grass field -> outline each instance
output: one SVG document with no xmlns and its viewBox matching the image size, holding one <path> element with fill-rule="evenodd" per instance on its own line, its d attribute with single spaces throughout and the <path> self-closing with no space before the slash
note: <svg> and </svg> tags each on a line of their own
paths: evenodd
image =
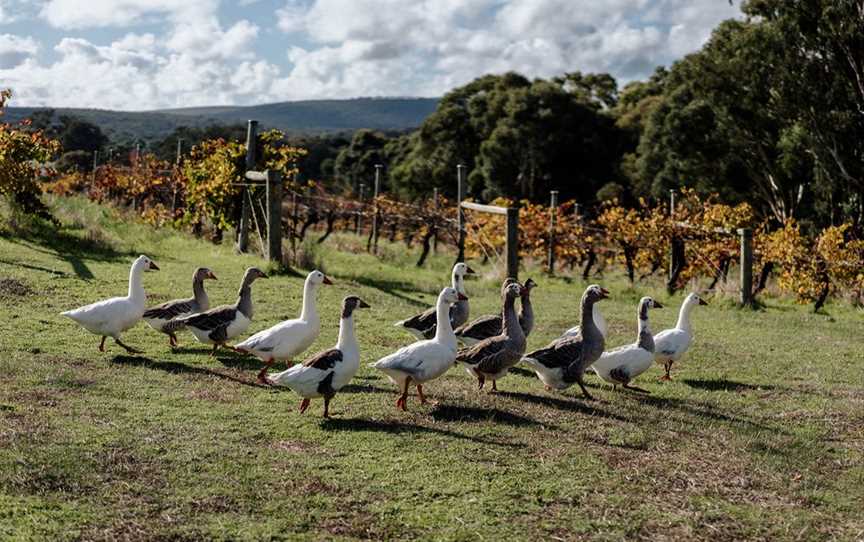
<svg viewBox="0 0 864 542">
<path fill-rule="evenodd" d="M 407 414 L 396 410 L 393 385 L 365 364 L 412 340 L 391 323 L 428 305 L 448 278 L 452 256 L 435 257 L 427 269 L 417 270 L 401 245 L 385 246 L 383 259 L 337 251 L 363 244 L 349 235 L 330 238 L 318 255 L 336 284 L 320 290 L 323 330 L 311 352 L 335 343 L 340 299 L 356 292 L 373 306 L 357 319 L 363 365 L 353 383 L 333 400 L 334 420 L 322 420 L 320 401 L 300 416 L 296 394 L 255 385 L 256 360 L 226 352 L 215 359 L 187 333 L 176 353 L 168 348 L 167 339 L 141 323 L 123 337 L 146 354 L 131 357 L 111 343 L 106 354 L 97 352 L 98 339 L 59 315 L 59 311 L 125 292 L 130 261 L 141 252 L 155 258 L 163 271 L 144 275 L 152 303 L 188 294 L 192 269 L 209 265 L 221 280 L 207 285 L 214 303 L 233 302 L 243 269 L 262 261 L 167 230 L 152 231 L 78 199 L 54 202 L 64 227 L 57 233 L 4 234 L 0 244 L 0 540 L 211 539 L 442 539 L 857 540 L 864 538 L 864 318 L 859 310 L 829 303 L 826 316 L 778 299 L 758 311 L 736 309 L 731 299 L 719 298 L 693 312 L 698 341 L 670 384 L 657 382 L 662 371 L 655 367 L 637 381 L 651 396 L 614 392 L 589 376 L 596 401 L 585 401 L 576 390 L 548 393 L 532 374 L 520 369 L 500 382 L 497 396 L 476 392 L 473 380 L 458 367 L 426 387 L 439 406 L 420 406 L 412 396 Z M 659 285 L 630 288 L 619 276 L 599 281 L 613 292 L 603 304 L 613 346 L 635 340 L 635 303 L 641 295 L 652 294 L 671 307 L 651 314 L 654 331 L 673 326 L 682 297 L 668 298 Z M 534 271 L 537 326 L 528 348 L 540 346 L 575 322 L 583 282 L 546 278 Z M 255 283 L 253 332 L 299 312 L 302 277 L 288 274 Z M 498 310 L 498 282 L 483 277 L 468 284 L 473 316 Z"/>
</svg>

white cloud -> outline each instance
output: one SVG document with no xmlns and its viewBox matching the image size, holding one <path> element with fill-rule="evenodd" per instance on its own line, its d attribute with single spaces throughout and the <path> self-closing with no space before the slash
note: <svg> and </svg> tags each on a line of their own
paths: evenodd
<svg viewBox="0 0 864 542">
<path fill-rule="evenodd" d="M 10 34 L 0 34 L 0 70 L 13 68 L 20 65 L 33 56 L 38 52 L 39 47 L 36 41 L 29 37 L 22 37 Z"/>
<path fill-rule="evenodd" d="M 218 0 L 85 0 L 48 0 L 42 7 L 40 14 L 48 23 L 57 28 L 74 29 L 108 27 L 112 26 L 125 27 L 141 22 L 149 17 L 162 16 L 167 15 L 175 20 L 193 21 L 197 17 L 214 14 L 218 6 Z"/>
</svg>

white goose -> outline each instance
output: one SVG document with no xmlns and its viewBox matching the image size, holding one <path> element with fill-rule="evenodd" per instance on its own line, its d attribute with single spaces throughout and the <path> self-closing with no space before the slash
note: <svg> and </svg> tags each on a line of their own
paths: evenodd
<svg viewBox="0 0 864 542">
<path fill-rule="evenodd" d="M 211 356 L 214 356 L 220 346 L 230 347 L 227 342 L 245 332 L 252 320 L 253 314 L 253 304 L 251 294 L 251 285 L 257 278 L 268 278 L 264 272 L 257 268 L 251 267 L 246 270 L 242 279 L 236 303 L 232 305 L 224 305 L 196 314 L 178 319 L 178 323 L 190 330 L 199 342 L 213 345 Z"/>
<path fill-rule="evenodd" d="M 432 339 L 418 341 L 399 350 L 369 365 L 384 372 L 391 381 L 399 387 L 401 394 L 396 403 L 397 408 L 407 411 L 408 388 L 413 382 L 416 386 L 421 403 L 427 402 L 422 389 L 423 384 L 441 376 L 454 364 L 457 352 L 457 339 L 450 324 L 449 309 L 454 303 L 467 300 L 467 296 L 448 286 L 442 290 L 438 297 L 436 305 L 436 314 L 437 322 L 435 334 Z"/>
<path fill-rule="evenodd" d="M 338 340 L 334 348 L 318 353 L 302 363 L 277 374 L 266 376 L 268 384 L 288 387 L 304 398 L 299 409 L 302 414 L 308 408 L 311 398 L 324 397 L 324 417 L 329 419 L 329 405 L 336 392 L 349 383 L 358 370 L 360 357 L 358 344 L 354 330 L 354 310 L 361 308 L 369 308 L 368 304 L 356 296 L 348 296 L 343 299 Z"/>
<path fill-rule="evenodd" d="M 654 336 L 655 348 L 655 361 L 664 365 L 665 373 L 661 380 L 667 381 L 671 380 L 670 372 L 672 364 L 680 360 L 689 348 L 693 340 L 693 332 L 690 317 L 691 311 L 698 305 L 708 305 L 697 293 L 690 293 L 680 307 L 679 317 L 675 328 L 664 330 Z"/>
<path fill-rule="evenodd" d="M 465 275 L 476 273 L 464 262 L 459 262 L 454 265 L 451 275 L 451 287 L 461 294 L 464 298 L 453 305 L 449 310 L 449 319 L 451 327 L 455 330 L 467 322 L 470 308 L 464 283 Z M 436 334 L 437 316 L 436 307 L 431 307 L 425 311 L 393 325 L 404 328 L 420 340 L 432 338 Z"/>
<path fill-rule="evenodd" d="M 599 305 L 594 305 L 592 314 L 593 320 L 596 326 L 605 339 L 608 335 L 607 334 L 608 327 L 605 319 L 599 309 Z M 581 325 L 577 325 L 570 328 L 563 333 L 560 337 L 573 337 L 581 334 Z"/>
<path fill-rule="evenodd" d="M 316 295 L 318 286 L 322 284 L 331 285 L 332 281 L 320 271 L 314 270 L 307 275 L 304 283 L 302 309 L 299 317 L 281 322 L 265 330 L 258 332 L 235 346 L 235 350 L 255 355 L 266 364 L 259 373 L 258 380 L 263 383 L 267 383 L 265 377 L 267 369 L 277 360 L 288 360 L 306 350 L 318 337 L 320 330 L 320 319 L 316 304 Z"/>
<path fill-rule="evenodd" d="M 630 382 L 651 367 L 654 361 L 654 340 L 649 328 L 648 319 L 648 310 L 652 308 L 664 308 L 661 304 L 649 297 L 644 297 L 640 300 L 638 312 L 638 335 L 637 342 L 632 344 L 623 346 L 603 353 L 598 360 L 594 362 L 592 367 L 597 375 L 614 386 L 621 385 L 627 389 L 644 393 L 651 393 L 646 390 L 634 386 L 630 386 Z"/>
<path fill-rule="evenodd" d="M 132 264 L 129 277 L 128 295 L 124 297 L 117 297 L 101 301 L 75 309 L 60 313 L 70 318 L 90 332 L 102 336 L 99 349 L 103 353 L 106 338 L 110 336 L 114 339 L 115 343 L 132 353 L 141 352 L 121 342 L 120 337 L 122 332 L 134 326 L 142 317 L 145 310 L 146 296 L 142 283 L 142 272 L 150 270 L 159 270 L 158 266 L 147 256 L 141 255 Z"/>
</svg>

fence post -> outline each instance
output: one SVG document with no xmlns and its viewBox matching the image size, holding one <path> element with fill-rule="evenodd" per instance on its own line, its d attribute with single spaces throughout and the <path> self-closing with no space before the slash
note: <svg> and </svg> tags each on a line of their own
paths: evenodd
<svg viewBox="0 0 864 542">
<path fill-rule="evenodd" d="M 555 236 L 556 218 L 558 203 L 558 196 L 559 192 L 553 189 L 550 193 L 549 228 L 548 253 L 548 272 L 550 275 L 554 275 L 555 265 Z"/>
<path fill-rule="evenodd" d="M 518 280 L 518 269 L 519 265 L 518 256 L 518 237 L 519 207 L 508 207 L 506 217 L 506 256 L 507 276 Z"/>
<path fill-rule="evenodd" d="M 670 246 L 669 259 L 669 269 L 667 285 L 671 285 L 678 262 L 677 263 L 676 240 L 675 235 L 673 232 L 672 241 Z M 670 200 L 669 213 L 671 225 L 674 227 L 675 205 L 675 190 L 670 188 L 669 193 Z"/>
<path fill-rule="evenodd" d="M 282 262 L 282 226 L 281 222 L 282 214 L 282 206 L 283 194 L 281 173 L 275 170 L 267 170 L 267 182 L 266 193 L 268 216 L 268 252 L 267 256 L 270 261 L 275 262 L 280 266 Z"/>
<path fill-rule="evenodd" d="M 462 203 L 465 197 L 465 172 L 466 166 L 460 163 L 457 167 L 457 230 L 458 228 L 457 245 L 458 250 L 457 257 L 457 262 L 464 262 L 465 258 L 465 218 L 464 211 L 462 207 Z"/>
<path fill-rule="evenodd" d="M 362 231 L 362 224 L 363 214 L 365 206 L 365 191 L 366 187 L 365 183 L 359 183 L 359 193 L 360 205 L 355 221 L 356 226 L 355 229 L 357 235 L 360 235 Z"/>
<path fill-rule="evenodd" d="M 248 248 L 250 219 L 252 210 L 249 201 L 248 187 L 243 186 L 241 193 L 241 214 L 237 239 L 237 249 L 241 252 L 246 252 Z M 245 169 L 251 172 L 255 167 L 255 150 L 257 127 L 258 122 L 255 120 L 249 120 L 247 126 Z"/>
<path fill-rule="evenodd" d="M 177 142 L 176 155 L 176 159 L 175 163 L 179 165 L 181 161 L 183 140 L 182 138 L 178 138 Z"/>
<path fill-rule="evenodd" d="M 437 224 L 439 208 L 439 191 L 436 186 L 433 190 L 433 207 L 435 215 L 435 223 L 433 237 L 433 250 L 437 255 L 438 249 L 438 237 Z"/>
<path fill-rule="evenodd" d="M 372 237 L 373 241 L 372 248 L 372 253 L 377 255 L 378 249 L 379 225 L 379 216 L 378 201 L 377 199 L 379 195 L 380 185 L 380 172 L 384 165 L 378 164 L 375 165 L 374 186 L 374 211 L 372 227 Z"/>
<path fill-rule="evenodd" d="M 92 182 L 95 183 L 96 179 L 96 175 L 98 164 L 98 150 L 94 150 L 93 153 L 93 157 L 92 178 Z"/>
<path fill-rule="evenodd" d="M 753 306 L 752 272 L 753 261 L 752 244 L 752 229 L 748 228 L 742 228 L 737 230 L 740 236 L 740 286 L 741 290 L 740 297 L 742 306 Z"/>
</svg>

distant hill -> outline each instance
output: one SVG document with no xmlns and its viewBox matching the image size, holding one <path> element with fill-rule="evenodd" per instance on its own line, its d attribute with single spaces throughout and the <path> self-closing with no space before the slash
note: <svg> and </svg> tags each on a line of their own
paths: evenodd
<svg viewBox="0 0 864 542">
<path fill-rule="evenodd" d="M 359 98 L 343 100 L 315 100 L 277 103 L 251 106 L 225 106 L 203 107 L 136 112 L 70 108 L 55 108 L 57 115 L 69 115 L 76 116 L 98 125 L 115 141 L 129 140 L 137 138 L 152 139 L 162 138 L 179 126 L 204 126 L 212 124 L 229 124 L 244 123 L 249 119 L 257 119 L 263 128 L 278 128 L 289 133 L 316 133 L 353 131 L 363 128 L 386 130 L 402 130 L 419 127 L 427 116 L 434 111 L 438 103 L 438 98 Z M 7 122 L 15 122 L 29 116 L 34 110 L 46 108 L 9 107 L 3 120 Z"/>
</svg>

